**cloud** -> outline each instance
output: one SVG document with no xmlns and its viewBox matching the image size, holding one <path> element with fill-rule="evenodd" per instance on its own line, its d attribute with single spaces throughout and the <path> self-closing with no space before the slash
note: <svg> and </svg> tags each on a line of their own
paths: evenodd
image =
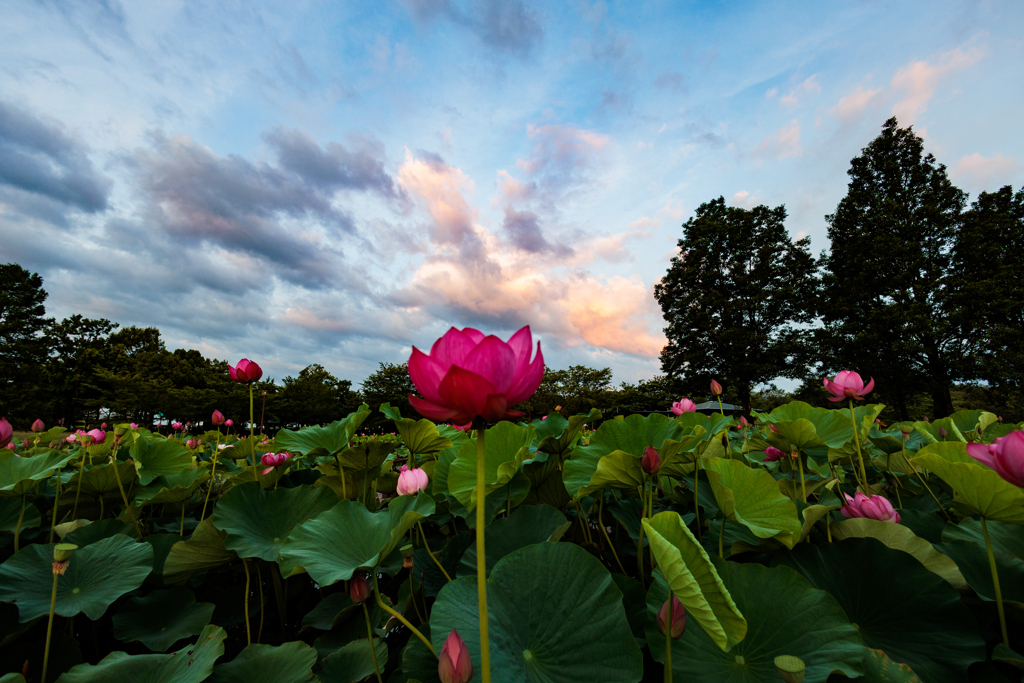
<svg viewBox="0 0 1024 683">
<path fill-rule="evenodd" d="M 898 71 L 892 78 L 891 87 L 894 91 L 903 91 L 903 96 L 895 105 L 893 111 L 900 123 L 906 125 L 915 122 L 917 116 L 927 110 L 927 104 L 941 80 L 953 72 L 969 68 L 978 62 L 985 55 L 982 47 L 965 50 L 957 48 L 942 55 L 935 64 L 924 61 L 915 61 Z"/>
<path fill-rule="evenodd" d="M 59 122 L 48 120 L 12 103 L 0 100 L 0 189 L 3 193 L 3 199 L 34 215 L 49 214 L 52 219 L 59 220 L 60 213 L 68 207 L 89 213 L 96 213 L 107 209 L 112 182 L 95 169 L 89 157 L 89 148 L 65 130 Z M 49 202 L 56 202 L 64 208 L 52 207 Z M 42 202 L 32 198 L 44 198 Z"/>
<path fill-rule="evenodd" d="M 852 122 L 860 118 L 868 107 L 878 102 L 880 98 L 881 88 L 868 90 L 862 85 L 857 85 L 854 90 L 840 99 L 829 111 L 834 117 L 846 122 Z"/>
<path fill-rule="evenodd" d="M 974 153 L 963 157 L 952 166 L 950 173 L 951 177 L 959 181 L 965 181 L 974 187 L 987 189 L 991 191 L 1010 183 L 1024 168 L 1021 162 L 1011 157 L 1005 157 L 998 153 L 988 157 L 983 156 L 979 153 Z"/>
<path fill-rule="evenodd" d="M 754 193 L 744 190 L 735 192 L 730 201 L 732 205 L 747 209 L 751 209 L 761 203 L 761 199 Z"/>
<path fill-rule="evenodd" d="M 448 165 L 437 155 L 415 158 L 410 150 L 406 150 L 405 161 L 399 169 L 398 178 L 404 190 L 419 197 L 425 204 L 432 220 L 429 230 L 430 239 L 437 245 L 455 245 L 468 248 L 470 252 L 478 252 L 479 244 L 474 225 L 478 211 L 470 206 L 463 195 L 463 190 L 472 191 L 476 185 L 459 169 Z"/>
<path fill-rule="evenodd" d="M 675 91 L 680 94 L 685 93 L 685 80 L 684 75 L 680 72 L 663 72 L 654 80 L 653 85 L 658 88 Z"/>
<path fill-rule="evenodd" d="M 811 95 L 819 95 L 821 90 L 821 86 L 817 79 L 817 75 L 815 73 L 790 90 L 790 92 L 780 98 L 780 106 L 794 107 L 799 105 L 801 99 L 806 96 Z"/>
<path fill-rule="evenodd" d="M 417 23 L 424 25 L 443 18 L 468 29 L 485 45 L 500 53 L 526 57 L 543 42 L 544 31 L 538 15 L 520 0 L 482 0 L 469 4 L 471 9 L 466 12 L 448 0 L 405 0 L 404 3 Z"/>
<path fill-rule="evenodd" d="M 800 143 L 801 128 L 799 122 L 795 119 L 774 133 L 765 137 L 752 151 L 755 156 L 767 156 L 782 159 L 802 154 Z"/>
</svg>

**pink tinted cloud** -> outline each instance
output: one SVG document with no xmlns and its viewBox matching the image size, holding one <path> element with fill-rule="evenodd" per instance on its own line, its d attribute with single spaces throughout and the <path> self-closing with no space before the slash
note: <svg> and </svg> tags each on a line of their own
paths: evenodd
<svg viewBox="0 0 1024 683">
<path fill-rule="evenodd" d="M 950 171 L 951 177 L 959 181 L 965 181 L 972 187 L 992 191 L 1004 185 L 1009 184 L 1024 170 L 1024 164 L 1012 157 L 1006 157 L 998 153 L 988 157 L 983 156 L 979 153 L 975 153 L 963 157 L 953 165 Z"/>
<path fill-rule="evenodd" d="M 794 119 L 774 133 L 765 137 L 752 151 L 756 156 L 771 157 L 782 159 L 794 156 L 800 156 L 802 153 L 800 141 L 801 129 L 799 122 Z"/>
<path fill-rule="evenodd" d="M 855 89 L 843 97 L 829 110 L 832 116 L 846 122 L 852 122 L 858 120 L 868 108 L 881 100 L 882 88 L 867 89 L 862 85 L 857 85 Z"/>
<path fill-rule="evenodd" d="M 913 123 L 919 115 L 926 111 L 928 103 L 942 79 L 954 72 L 969 68 L 978 62 L 984 55 L 984 48 L 974 48 L 967 50 L 958 48 L 944 54 L 937 62 L 932 63 L 922 60 L 913 62 L 898 71 L 893 77 L 890 87 L 895 91 L 902 91 L 903 95 L 892 110 L 902 125 Z"/>
<path fill-rule="evenodd" d="M 552 171 L 561 173 L 570 172 L 575 168 L 588 166 L 596 153 L 604 149 L 609 143 L 609 137 L 568 124 L 550 124 L 539 126 L 528 125 L 527 134 L 536 144 L 529 159 L 519 159 L 516 165 L 527 174 L 533 176 Z"/>
<path fill-rule="evenodd" d="M 794 107 L 799 105 L 801 100 L 808 96 L 812 95 L 816 96 L 820 94 L 821 90 L 821 86 L 817 79 L 817 73 L 809 77 L 795 87 L 791 89 L 789 93 L 780 98 L 780 106 Z"/>
<path fill-rule="evenodd" d="M 473 234 L 477 213 L 476 209 L 470 206 L 463 195 L 463 191 L 474 191 L 474 183 L 457 168 L 449 166 L 439 159 L 415 159 L 410 151 L 406 150 L 405 161 L 400 168 L 398 178 L 400 185 L 407 191 L 423 200 L 433 221 L 429 237 L 438 243 L 458 244 L 468 235 Z"/>
</svg>

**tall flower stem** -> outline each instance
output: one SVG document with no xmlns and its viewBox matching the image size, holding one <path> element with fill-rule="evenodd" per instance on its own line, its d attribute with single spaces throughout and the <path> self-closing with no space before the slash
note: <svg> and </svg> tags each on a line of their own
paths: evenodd
<svg viewBox="0 0 1024 683">
<path fill-rule="evenodd" d="M 139 538 L 143 539 L 143 534 L 141 526 L 132 509 L 127 498 L 125 490 L 119 474 L 117 455 L 118 445 L 119 441 L 115 441 L 114 449 L 111 456 L 115 477 L 122 500 L 125 506 L 125 509 L 137 531 Z M 183 535 L 183 526 L 184 522 L 182 519 L 182 531 L 181 535 Z M 182 516 L 184 517 L 184 504 Z"/>
<path fill-rule="evenodd" d="M 53 539 L 55 531 L 56 521 L 56 516 L 58 512 L 59 500 L 61 489 L 60 474 L 59 470 L 56 474 L 56 490 L 53 509 L 51 519 L 51 526 L 48 543 L 53 543 Z"/>
<path fill-rule="evenodd" d="M 54 571 L 48 622 L 47 631 L 44 649 L 44 656 L 41 675 L 40 679 L 41 683 L 45 683 L 46 679 L 53 624 L 59 574 L 57 571 Z"/>
<path fill-rule="evenodd" d="M 21 507 L 14 534 L 14 551 L 18 552 L 19 548 L 20 530 L 24 518 L 27 496 L 27 492 L 23 495 Z"/>
<path fill-rule="evenodd" d="M 665 683 L 672 683 L 673 679 L 672 662 L 672 631 L 674 595 L 670 587 L 669 593 L 667 621 L 664 666 L 664 679 Z"/>
<path fill-rule="evenodd" d="M 490 661 L 488 627 L 487 589 L 486 582 L 485 526 L 486 520 L 485 503 L 486 499 L 485 476 L 485 429 L 482 419 L 477 418 L 480 423 L 477 427 L 477 478 L 476 523 L 477 571 L 481 667 L 481 683 L 490 683 Z"/>
<path fill-rule="evenodd" d="M 851 415 L 851 424 L 853 428 L 853 436 L 857 450 L 859 464 L 863 490 L 865 495 L 870 495 L 864 462 L 860 444 L 860 440 L 855 418 L 853 399 L 851 397 L 849 404 Z"/>
<path fill-rule="evenodd" d="M 614 546 L 603 523 L 602 514 L 604 496 L 602 491 L 602 495 L 599 500 L 598 515 L 598 524 L 603 534 L 622 573 L 625 575 L 626 571 L 623 566 Z"/>
<path fill-rule="evenodd" d="M 726 520 L 724 515 L 720 521 L 719 546 L 719 556 L 724 559 L 724 532 Z M 670 617 L 671 615 L 671 605 L 670 607 Z"/>
<path fill-rule="evenodd" d="M 638 540 L 637 558 L 638 564 L 638 579 L 645 584 L 644 577 L 643 552 L 644 529 L 643 525 L 641 523 Z M 644 502 L 645 497 L 641 488 L 642 513 L 642 517 L 646 517 L 646 506 Z"/>
<path fill-rule="evenodd" d="M 378 664 L 374 644 L 374 636 L 369 616 L 365 601 L 362 604 L 365 618 L 370 646 L 374 669 L 378 683 L 383 683 Z"/>
<path fill-rule="evenodd" d="M 805 482 L 804 469 L 802 463 L 802 458 L 798 451 L 794 451 L 793 455 L 796 457 L 798 464 L 799 469 L 803 501 L 806 505 L 807 501 L 807 498 Z"/>
<path fill-rule="evenodd" d="M 1004 645 L 1008 648 L 1010 647 L 1009 642 L 1001 591 L 993 549 L 987 528 L 985 516 L 981 516 L 981 525 L 989 561 L 993 582 L 1002 637 Z"/>
<path fill-rule="evenodd" d="M 938 499 L 936 495 L 928 485 L 924 478 L 906 455 L 905 444 L 903 446 L 903 457 L 924 488 L 926 489 L 949 522 L 952 522 L 952 518 Z"/>
<path fill-rule="evenodd" d="M 694 485 L 694 493 L 695 519 L 697 531 L 698 542 L 701 537 L 701 525 L 699 513 L 699 482 L 700 460 L 700 456 L 698 453 L 695 458 Z"/>
<path fill-rule="evenodd" d="M 72 519 L 77 519 L 77 511 L 81 490 L 82 479 L 84 478 L 84 469 L 86 453 L 85 449 L 82 449 L 78 485 L 76 489 L 76 493 L 74 506 L 72 514 Z"/>
<path fill-rule="evenodd" d="M 256 446 L 254 438 L 254 406 L 253 383 L 249 383 L 250 405 L 249 420 L 250 442 L 250 446 L 252 453 L 254 481 L 260 482 L 259 481 L 257 469 Z"/>
<path fill-rule="evenodd" d="M 429 556 L 444 575 L 447 581 L 451 581 L 452 579 L 446 570 L 432 552 L 427 542 L 425 533 L 420 522 L 417 522 L 417 527 L 419 531 L 421 539 L 426 550 Z"/>
<path fill-rule="evenodd" d="M 249 614 L 250 582 L 250 574 L 246 558 L 242 558 L 243 568 L 245 572 L 246 579 L 244 601 L 244 612 L 246 627 L 247 645 L 251 645 L 251 630 Z"/>
<path fill-rule="evenodd" d="M 215 443 L 215 447 L 212 456 L 212 464 L 210 482 L 208 488 L 207 494 L 205 498 L 200 521 L 201 523 L 205 517 L 205 512 L 215 481 L 215 474 L 219 452 L 219 441 L 220 437 L 219 428 L 218 429 L 218 436 Z"/>
<path fill-rule="evenodd" d="M 376 572 L 370 572 L 373 578 L 374 588 L 374 595 L 379 607 L 387 612 L 405 626 L 416 636 L 420 639 L 436 658 L 437 656 L 436 651 L 428 639 L 403 616 L 398 612 L 383 602 L 380 596 L 379 585 L 378 587 Z"/>
</svg>

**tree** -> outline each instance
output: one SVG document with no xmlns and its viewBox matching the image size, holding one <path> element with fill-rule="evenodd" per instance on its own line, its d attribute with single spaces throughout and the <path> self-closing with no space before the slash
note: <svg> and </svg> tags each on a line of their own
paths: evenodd
<svg viewBox="0 0 1024 683">
<path fill-rule="evenodd" d="M 102 393 L 97 385 L 99 381 L 97 370 L 105 366 L 108 360 L 107 336 L 119 326 L 106 319 L 90 319 L 77 314 L 58 322 L 52 322 L 45 332 L 51 344 L 52 355 L 47 364 L 47 373 L 52 394 L 52 414 L 62 419 L 65 426 L 72 429 L 78 417 L 87 418 L 86 407 L 96 418 Z"/>
<path fill-rule="evenodd" d="M 876 378 L 876 395 L 894 402 L 902 419 L 908 419 L 907 402 L 916 392 L 927 391 L 932 395 L 935 414 L 940 417 L 953 413 L 950 384 L 969 375 L 966 361 L 977 350 L 982 331 L 973 328 L 951 297 L 962 283 L 952 268 L 952 255 L 966 196 L 948 180 L 945 167 L 923 151 L 923 142 L 910 127 L 902 130 L 894 117 L 883 125 L 882 133 L 850 162 L 848 191 L 833 214 L 826 216 L 832 251 L 824 259 L 825 271 L 820 309 L 824 328 L 818 336 L 828 370 L 848 369 Z"/>
<path fill-rule="evenodd" d="M 722 197 L 701 205 L 684 227 L 684 237 L 678 241 L 680 253 L 674 257 L 665 277 L 655 287 L 655 296 L 662 308 L 668 342 L 661 354 L 661 369 L 681 392 L 705 396 L 712 377 L 726 386 L 749 413 L 751 394 L 755 387 L 779 377 L 799 377 L 805 365 L 806 332 L 792 325 L 806 325 L 813 320 L 813 302 L 817 285 L 815 260 L 809 252 L 809 238 L 792 241 L 784 225 L 787 210 L 781 205 L 773 209 L 762 205 L 749 210 L 726 206 Z"/>
<path fill-rule="evenodd" d="M 587 413 L 593 408 L 603 408 L 608 401 L 612 372 L 610 368 L 597 369 L 579 365 L 563 370 L 552 370 L 546 366 L 542 382 L 533 396 L 513 409 L 527 413 L 526 419 L 536 419 L 554 411 L 560 406 L 562 415 L 574 415 L 580 413 Z"/>
<path fill-rule="evenodd" d="M 1 264 L 0 269 L 0 397 L 0 412 L 10 420 L 31 422 L 41 409 L 40 378 L 45 360 L 48 354 L 47 339 L 42 333 L 51 320 L 44 319 L 47 294 L 42 288 L 43 280 L 38 274 L 30 272 L 16 264 Z"/>
<path fill-rule="evenodd" d="M 284 423 L 305 425 L 326 423 L 342 418 L 354 409 L 358 404 L 349 380 L 339 380 L 320 365 L 314 363 L 300 371 L 298 377 L 286 376 L 283 381 L 284 386 L 278 397 L 275 409 L 276 414 Z"/>
<path fill-rule="evenodd" d="M 381 362 L 378 370 L 367 377 L 362 384 L 362 399 L 375 411 L 383 402 L 388 402 L 394 407 L 399 408 L 403 417 L 419 418 L 419 416 L 412 408 L 408 400 L 409 393 L 418 393 L 409 375 L 407 363 L 398 364 Z M 373 426 L 381 424 L 387 419 L 377 412 L 373 412 L 365 422 L 366 426 Z"/>
</svg>

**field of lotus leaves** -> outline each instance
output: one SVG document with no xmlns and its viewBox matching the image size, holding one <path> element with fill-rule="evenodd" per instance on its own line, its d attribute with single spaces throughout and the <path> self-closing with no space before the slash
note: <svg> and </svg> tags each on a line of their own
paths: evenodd
<svg viewBox="0 0 1024 683">
<path fill-rule="evenodd" d="M 519 422 L 502 397 L 519 397 L 522 353 L 510 339 L 512 371 L 490 382 L 474 405 L 472 378 L 452 385 L 447 376 L 475 361 L 457 358 L 435 376 L 411 360 L 421 411 L 463 425 L 456 426 L 377 407 L 394 425 L 395 436 L 360 437 L 368 406 L 331 424 L 263 435 L 182 428 L 167 436 L 124 423 L 73 436 L 45 427 L 0 452 L 0 681 L 246 683 L 387 681 L 391 683 L 700 681 L 704 682 L 844 680 L 940 683 L 1020 680 L 1024 648 L 1024 432 L 983 411 L 961 411 L 944 420 L 883 425 L 861 379 L 848 372 L 824 383 L 838 404 L 831 410 L 796 402 L 748 417 L 699 413 L 683 400 L 664 413 L 603 420 L 599 412 Z"/>
</svg>

